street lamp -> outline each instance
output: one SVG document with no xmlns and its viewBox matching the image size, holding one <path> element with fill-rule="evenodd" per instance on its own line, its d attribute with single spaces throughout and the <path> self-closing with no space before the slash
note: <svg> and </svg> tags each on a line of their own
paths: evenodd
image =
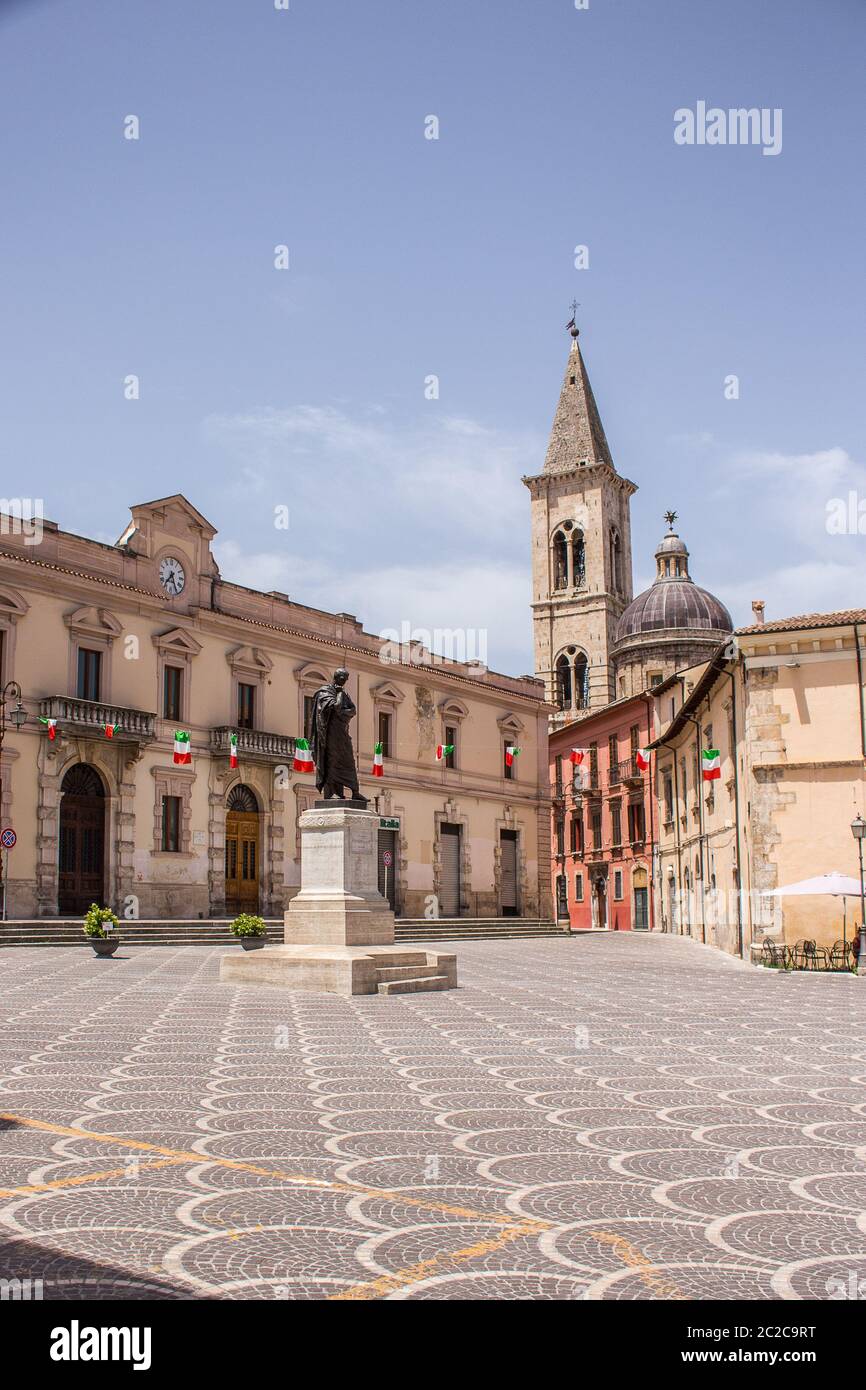
<svg viewBox="0 0 866 1390">
<path fill-rule="evenodd" d="M 0 692 L 0 818 L 2 818 L 2 755 L 7 717 L 6 710 L 7 704 L 12 698 L 16 702 L 8 717 L 15 729 L 19 730 L 26 721 L 27 715 L 23 705 L 21 687 L 17 682 L 9 680 Z M 6 886 L 3 874 L 3 856 L 0 852 L 0 902 L 2 902 L 2 920 L 6 918 Z"/>
<path fill-rule="evenodd" d="M 866 835 L 866 823 L 862 816 L 858 813 L 851 825 L 852 834 L 857 842 L 859 855 L 861 906 L 861 919 L 859 939 L 858 965 L 857 970 L 858 975 L 866 975 L 866 890 L 864 890 L 864 875 L 863 842 Z"/>
</svg>

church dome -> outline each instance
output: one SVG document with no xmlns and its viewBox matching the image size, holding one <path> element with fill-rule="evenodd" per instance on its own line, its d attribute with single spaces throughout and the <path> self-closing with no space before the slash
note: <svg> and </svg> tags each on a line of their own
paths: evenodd
<svg viewBox="0 0 866 1390">
<path fill-rule="evenodd" d="M 646 591 L 635 598 L 624 611 L 619 621 L 616 636 L 617 642 L 639 634 L 674 629 L 706 630 L 729 634 L 733 629 L 733 624 L 729 613 L 721 601 L 688 578 L 672 578 L 656 582 Z"/>
<path fill-rule="evenodd" d="M 688 564 L 689 552 L 684 542 L 672 528 L 677 515 L 672 512 L 665 515 L 670 527 L 656 550 L 657 576 L 651 587 L 632 601 L 620 616 L 615 639 L 617 644 L 647 634 L 682 631 L 696 634 L 729 633 L 734 629 L 731 617 L 723 603 L 712 594 L 696 585 L 689 575 Z"/>
</svg>

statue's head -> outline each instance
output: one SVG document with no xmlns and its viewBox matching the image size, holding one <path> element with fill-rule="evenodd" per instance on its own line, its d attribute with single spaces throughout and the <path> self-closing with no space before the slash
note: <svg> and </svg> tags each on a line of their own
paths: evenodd
<svg viewBox="0 0 866 1390">
<path fill-rule="evenodd" d="M 345 685 L 349 678 L 349 672 L 344 668 L 339 668 L 334 672 L 333 681 L 336 686 L 341 688 Z"/>
</svg>

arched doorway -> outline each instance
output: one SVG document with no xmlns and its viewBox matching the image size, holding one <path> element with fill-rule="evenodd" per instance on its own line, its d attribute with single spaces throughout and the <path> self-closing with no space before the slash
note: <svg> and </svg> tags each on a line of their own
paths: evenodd
<svg viewBox="0 0 866 1390">
<path fill-rule="evenodd" d="M 592 925 L 595 929 L 604 930 L 608 929 L 607 910 L 607 884 L 605 875 L 598 875 L 592 885 Z"/>
<path fill-rule="evenodd" d="M 62 781 L 59 820 L 59 871 L 58 910 L 61 915 L 77 915 L 85 913 L 94 902 L 101 906 L 107 905 L 104 870 L 105 848 L 105 790 L 99 775 L 92 767 L 78 763 L 68 770 Z"/>
<path fill-rule="evenodd" d="M 227 912 L 233 915 L 242 912 L 257 913 L 259 909 L 260 835 L 260 819 L 258 803 L 254 793 L 248 786 L 239 783 L 229 794 L 227 805 L 225 843 L 225 899 Z"/>
</svg>

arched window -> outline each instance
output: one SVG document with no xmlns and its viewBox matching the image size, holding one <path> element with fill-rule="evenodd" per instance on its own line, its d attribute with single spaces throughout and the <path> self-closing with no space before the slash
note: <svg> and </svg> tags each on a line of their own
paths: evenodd
<svg viewBox="0 0 866 1390">
<path fill-rule="evenodd" d="M 589 700 L 588 662 L 586 657 L 583 653 L 579 653 L 575 656 L 574 665 L 575 704 L 578 709 L 588 708 Z"/>
<path fill-rule="evenodd" d="M 622 593 L 622 583 L 621 548 L 619 534 L 615 527 L 610 529 L 610 579 L 613 593 Z"/>
<path fill-rule="evenodd" d="M 585 559 L 585 544 L 583 534 L 580 530 L 575 530 L 571 540 L 572 550 L 572 570 L 574 587 L 581 587 L 586 581 Z"/>
<path fill-rule="evenodd" d="M 572 669 L 568 656 L 563 654 L 557 661 L 556 668 L 556 702 L 559 710 L 567 710 L 571 708 L 572 698 Z"/>
<path fill-rule="evenodd" d="M 243 784 L 239 784 L 230 791 L 227 803 L 227 810 L 251 814 L 257 814 L 259 810 L 258 802 L 254 793 L 249 787 Z"/>
<path fill-rule="evenodd" d="M 68 770 L 63 779 L 61 786 L 61 792 L 66 795 L 82 797 L 103 797 L 105 793 L 103 784 L 97 772 L 90 766 L 83 764 L 77 764 Z"/>
<path fill-rule="evenodd" d="M 555 533 L 553 540 L 553 582 L 555 590 L 566 589 L 568 582 L 568 543 L 565 534 L 560 530 Z"/>
</svg>

